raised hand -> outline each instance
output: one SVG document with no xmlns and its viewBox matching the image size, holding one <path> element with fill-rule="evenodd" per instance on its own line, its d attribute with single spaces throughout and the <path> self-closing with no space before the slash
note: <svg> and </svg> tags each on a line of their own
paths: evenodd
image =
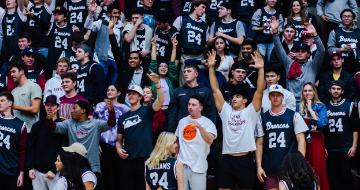
<svg viewBox="0 0 360 190">
<path fill-rule="evenodd" d="M 113 106 L 112 101 L 108 99 L 104 99 L 104 103 L 105 102 L 107 107 L 109 111 L 113 111 Z"/>
<path fill-rule="evenodd" d="M 279 24 L 279 20 L 277 20 L 275 16 L 272 16 L 270 19 L 270 25 L 273 32 L 273 33 L 277 33 L 278 31 Z"/>
<path fill-rule="evenodd" d="M 27 9 L 25 9 L 24 16 L 29 16 L 31 18 L 34 16 L 32 12 L 31 12 Z"/>
<path fill-rule="evenodd" d="M 134 23 L 136 27 L 137 25 L 137 27 L 141 26 L 142 22 L 143 24 L 143 19 L 145 18 L 141 17 L 137 19 L 139 20 L 136 21 L 136 23 Z"/>
<path fill-rule="evenodd" d="M 189 124 L 195 126 L 197 128 L 201 127 L 201 125 L 195 120 L 191 119 L 190 121 L 189 119 Z"/>
<path fill-rule="evenodd" d="M 176 40 L 176 36 L 175 36 L 172 41 L 173 47 L 176 47 L 178 45 L 178 41 Z"/>
<path fill-rule="evenodd" d="M 318 35 L 317 34 L 315 27 L 310 23 L 304 23 L 304 25 L 303 25 L 306 30 L 306 31 L 303 32 L 311 34 L 314 36 Z"/>
<path fill-rule="evenodd" d="M 151 70 L 149 71 L 152 73 L 148 74 L 147 75 L 151 81 L 155 83 L 156 84 L 160 83 L 159 82 L 159 76 L 152 71 Z"/>
<path fill-rule="evenodd" d="M 90 15 L 93 15 L 97 7 L 96 1 L 94 0 L 90 3 L 88 10 L 89 8 Z"/>
<path fill-rule="evenodd" d="M 112 19 L 111 17 L 108 27 L 109 30 L 113 30 L 114 27 L 118 19 L 119 18 L 113 17 Z"/>
<path fill-rule="evenodd" d="M 72 28 L 73 31 L 79 31 L 80 30 L 77 26 L 73 25 Z"/>
<path fill-rule="evenodd" d="M 264 67 L 264 62 L 262 56 L 256 53 L 255 54 L 254 52 L 255 56 L 251 54 L 252 57 L 255 63 L 254 65 L 248 65 L 251 67 L 255 68 L 260 69 Z"/>
<path fill-rule="evenodd" d="M 50 110 L 46 110 L 47 116 L 46 115 L 47 120 L 52 120 L 55 115 L 57 110 L 55 111 Z"/>
<path fill-rule="evenodd" d="M 211 52 L 210 51 L 207 53 L 208 59 L 207 58 L 208 62 L 208 66 L 210 67 L 214 67 L 216 62 L 216 52 L 213 48 Z"/>
<path fill-rule="evenodd" d="M 155 36 L 151 39 L 151 43 L 153 46 L 156 45 L 156 37 Z"/>
</svg>

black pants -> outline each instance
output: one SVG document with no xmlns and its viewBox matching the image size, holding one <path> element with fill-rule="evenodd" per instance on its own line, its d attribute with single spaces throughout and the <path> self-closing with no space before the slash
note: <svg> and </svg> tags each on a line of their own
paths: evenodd
<svg viewBox="0 0 360 190">
<path fill-rule="evenodd" d="M 327 172 L 330 190 L 340 190 L 338 189 L 354 190 L 353 176 L 352 176 L 351 172 L 352 158 L 348 158 L 347 152 L 330 152 L 329 150 L 328 154 L 327 163 Z"/>
<path fill-rule="evenodd" d="M 18 176 L 13 176 L 2 174 L 0 174 L 0 187 L 1 185 L 0 189 L 9 190 L 18 190 L 21 188 L 17 187 L 17 182 Z"/>
<path fill-rule="evenodd" d="M 102 151 L 100 158 L 100 162 L 102 174 L 102 178 L 106 189 L 116 189 L 120 189 L 120 181 L 119 183 L 120 175 L 120 165 L 121 159 L 117 153 L 116 149 L 108 146 L 102 143 L 100 144 Z"/>
<path fill-rule="evenodd" d="M 98 172 L 94 172 L 94 173 L 96 176 L 97 180 L 97 184 L 94 190 L 105 190 L 104 184 L 102 178 L 101 174 Z"/>
<path fill-rule="evenodd" d="M 121 164 L 120 177 L 120 183 L 121 190 L 142 190 L 146 189 L 145 181 L 144 176 L 145 166 L 145 162 L 147 158 L 133 158 L 135 159 L 126 160 L 122 160 Z"/>
</svg>

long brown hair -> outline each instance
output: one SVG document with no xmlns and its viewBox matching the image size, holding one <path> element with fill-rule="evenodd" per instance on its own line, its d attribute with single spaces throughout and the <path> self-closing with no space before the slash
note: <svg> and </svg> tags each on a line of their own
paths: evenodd
<svg viewBox="0 0 360 190">
<path fill-rule="evenodd" d="M 305 13 L 305 8 L 303 4 L 302 0 L 292 0 L 291 4 L 290 5 L 289 12 L 289 16 L 287 18 L 287 23 L 293 24 L 294 21 L 293 18 L 295 15 L 295 13 L 293 11 L 293 5 L 295 1 L 299 2 L 301 9 L 299 15 L 300 13 L 301 20 L 301 24 L 303 24 L 307 22 L 308 22 L 308 18 L 306 14 Z"/>
</svg>

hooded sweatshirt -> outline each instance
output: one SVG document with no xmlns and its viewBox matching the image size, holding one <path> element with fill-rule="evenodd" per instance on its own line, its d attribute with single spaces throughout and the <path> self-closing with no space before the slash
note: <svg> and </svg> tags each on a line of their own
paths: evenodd
<svg viewBox="0 0 360 190">
<path fill-rule="evenodd" d="M 203 105 L 202 115 L 209 119 L 215 124 L 216 113 L 216 109 L 213 94 L 211 90 L 200 83 L 196 86 L 192 88 L 185 83 L 182 87 L 176 88 L 171 97 L 169 105 L 169 113 L 168 118 L 169 132 L 175 132 L 179 121 L 183 118 L 189 115 L 188 108 L 188 103 L 191 95 L 201 95 L 204 99 L 205 105 Z"/>
</svg>

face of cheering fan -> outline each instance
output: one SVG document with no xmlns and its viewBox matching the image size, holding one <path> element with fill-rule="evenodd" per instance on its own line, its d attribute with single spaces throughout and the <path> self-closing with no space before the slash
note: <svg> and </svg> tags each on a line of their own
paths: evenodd
<svg viewBox="0 0 360 190">
<path fill-rule="evenodd" d="M 283 37 L 284 35 L 285 40 L 290 41 L 292 41 L 294 39 L 295 35 L 295 30 L 292 28 L 286 28 L 284 31 Z"/>
<path fill-rule="evenodd" d="M 64 166 L 60 158 L 60 154 L 59 156 L 58 154 L 57 159 L 55 163 L 57 173 L 58 172 L 63 172 L 64 168 Z"/>
<path fill-rule="evenodd" d="M 247 103 L 248 99 L 243 97 L 243 96 L 239 94 L 235 94 L 234 96 L 233 94 L 232 101 L 232 107 L 235 109 L 233 110 L 237 110 Z"/>
<path fill-rule="evenodd" d="M 145 87 L 143 90 L 143 93 L 144 103 L 148 103 L 148 104 L 153 102 L 154 98 L 154 96 L 151 91 L 150 89 Z"/>
<path fill-rule="evenodd" d="M 167 75 L 168 71 L 168 65 L 165 63 L 160 63 L 158 68 L 158 72 L 159 76 L 163 76 Z"/>
<path fill-rule="evenodd" d="M 292 9 L 293 13 L 297 14 L 300 13 L 301 9 L 301 6 L 299 1 L 294 1 L 292 7 Z"/>
<path fill-rule="evenodd" d="M 65 20 L 67 17 L 63 14 L 56 12 L 54 14 L 54 19 L 56 23 L 63 23 L 61 22 L 65 21 Z"/>
<path fill-rule="evenodd" d="M 344 92 L 340 86 L 333 85 L 329 90 L 330 94 L 331 94 L 332 98 L 336 99 L 340 99 L 343 93 Z"/>
<path fill-rule="evenodd" d="M 215 47 L 217 52 L 225 51 L 224 50 L 226 46 L 226 43 L 223 39 L 219 38 L 217 38 L 215 42 Z"/>
<path fill-rule="evenodd" d="M 13 102 L 7 100 L 5 96 L 0 96 L 0 112 L 3 112 L 12 107 Z"/>
<path fill-rule="evenodd" d="M 176 153 L 176 149 L 178 146 L 177 142 L 175 140 L 174 144 L 170 147 L 170 153 L 175 154 Z"/>
<path fill-rule="evenodd" d="M 11 9 L 16 8 L 17 5 L 16 0 L 6 0 L 6 7 L 7 9 Z"/>
<path fill-rule="evenodd" d="M 190 116 L 197 116 L 202 111 L 203 107 L 198 100 L 194 98 L 190 98 L 189 102 L 188 103 L 188 111 Z"/>
<path fill-rule="evenodd" d="M 206 10 L 206 5 L 202 4 L 200 4 L 200 5 L 194 8 L 194 12 L 198 17 L 202 17 Z"/>
<path fill-rule="evenodd" d="M 25 48 L 29 48 L 31 43 L 31 41 L 29 41 L 25 38 L 19 38 L 18 40 L 18 44 L 19 48 L 21 51 L 25 49 Z"/>
</svg>

